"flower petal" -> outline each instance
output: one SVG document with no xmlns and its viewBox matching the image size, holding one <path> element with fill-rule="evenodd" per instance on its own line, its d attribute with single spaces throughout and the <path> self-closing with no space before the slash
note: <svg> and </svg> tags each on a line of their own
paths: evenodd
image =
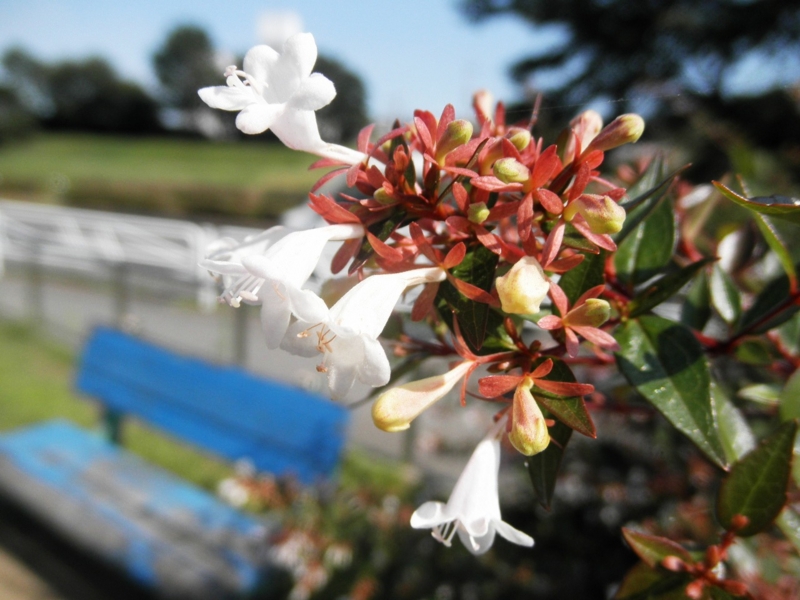
<svg viewBox="0 0 800 600">
<path fill-rule="evenodd" d="M 274 49 L 267 45 L 257 45 L 249 50 L 246 54 L 243 63 L 243 71 L 260 81 L 268 81 L 270 73 L 280 58 L 280 54 Z"/>
<path fill-rule="evenodd" d="M 309 110 L 302 110 L 288 105 L 272 126 L 273 133 L 288 147 L 297 150 L 306 151 L 313 153 L 328 146 L 321 138 L 318 128 L 315 113 Z"/>
<path fill-rule="evenodd" d="M 411 528 L 420 529 L 432 528 L 445 523 L 451 520 L 445 513 L 446 504 L 435 501 L 427 501 L 418 507 L 412 515 L 410 521 Z"/>
<path fill-rule="evenodd" d="M 320 73 L 313 73 L 299 85 L 288 102 L 288 106 L 299 109 L 315 111 L 327 105 L 333 100 L 336 95 L 336 91 L 333 82 Z"/>
<path fill-rule="evenodd" d="M 260 289 L 259 296 L 262 301 L 260 316 L 262 327 L 268 348 L 273 349 L 278 348 L 286 335 L 292 313 L 288 302 L 281 300 L 281 292 L 286 290 L 280 290 L 277 283 L 269 281 Z"/>
<path fill-rule="evenodd" d="M 534 541 L 532 537 L 515 528 L 503 521 L 497 521 L 493 523 L 495 529 L 502 537 L 511 542 L 522 546 L 531 547 L 534 545 Z"/>
<path fill-rule="evenodd" d="M 474 555 L 481 555 L 488 551 L 494 542 L 495 534 L 494 528 L 490 527 L 485 534 L 478 536 L 471 535 L 464 529 L 459 526 L 458 533 L 459 537 L 466 548 Z"/>
<path fill-rule="evenodd" d="M 309 76 L 317 59 L 317 47 L 313 35 L 309 33 L 297 33 L 286 40 L 283 47 L 282 56 L 283 60 L 290 64 L 296 69 L 297 73 L 300 77 L 305 78 Z"/>
<path fill-rule="evenodd" d="M 263 101 L 252 103 L 243 108 L 236 119 L 236 125 L 239 130 L 246 134 L 252 135 L 262 133 L 271 127 L 276 120 L 282 115 L 286 108 L 284 104 L 269 104 Z"/>
<path fill-rule="evenodd" d="M 212 108 L 230 111 L 238 111 L 258 101 L 260 98 L 253 88 L 245 87 L 212 86 L 199 89 L 198 94 L 205 103 Z"/>
<path fill-rule="evenodd" d="M 294 355 L 309 358 L 318 356 L 319 352 L 317 349 L 317 338 L 313 334 L 309 335 L 300 335 L 316 324 L 303 321 L 296 321 L 289 326 L 284 337 L 280 343 L 280 348 Z M 264 322 L 264 317 L 262 312 L 262 325 Z"/>
<path fill-rule="evenodd" d="M 357 370 L 358 380 L 363 383 L 375 387 L 385 385 L 389 380 L 391 376 L 391 368 L 385 352 L 380 342 L 375 339 L 369 338 L 363 338 L 363 360 L 359 365 Z"/>
</svg>

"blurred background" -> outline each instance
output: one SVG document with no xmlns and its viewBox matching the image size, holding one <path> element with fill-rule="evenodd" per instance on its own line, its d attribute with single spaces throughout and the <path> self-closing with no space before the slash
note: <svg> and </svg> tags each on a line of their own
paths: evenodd
<svg viewBox="0 0 800 600">
<path fill-rule="evenodd" d="M 579 111 L 593 107 L 608 121 L 624 112 L 640 112 L 648 124 L 641 142 L 617 160 L 643 160 L 660 152 L 673 168 L 691 162 L 684 179 L 697 185 L 741 173 L 754 194 L 798 196 L 800 165 L 800 1 L 746 0 L 637 2 L 632 0 L 490 0 L 375 2 L 298 0 L 288 3 L 243 0 L 235 3 L 194 1 L 115 3 L 44 0 L 3 0 L 0 13 L 0 430 L 61 415 L 90 427 L 98 422 L 97 409 L 70 391 L 74 362 L 86 333 L 97 323 L 113 324 L 180 352 L 244 368 L 321 394 L 325 388 L 311 362 L 294 362 L 263 347 L 257 311 L 216 309 L 214 284 L 196 265 L 209 242 L 223 235 L 239 239 L 278 222 L 304 228 L 316 222 L 302 206 L 320 171 L 307 171 L 314 157 L 287 150 L 269 134 L 246 138 L 235 129 L 232 114 L 209 110 L 195 94 L 199 87 L 222 84 L 225 66 L 240 65 L 247 48 L 262 42 L 278 47 L 293 32 L 312 31 L 320 51 L 315 69 L 333 81 L 339 95 L 317 114 L 323 139 L 348 145 L 368 122 L 384 133 L 396 118 L 405 123 L 417 108 L 438 114 L 450 102 L 460 118 L 470 118 L 472 93 L 486 88 L 506 104 L 509 122 L 529 119 L 536 97 L 542 96 L 535 133 L 550 142 Z M 598 414 L 599 440 L 573 440 L 551 512 L 536 508 L 525 471 L 514 461 L 504 471 L 507 521 L 537 537 L 537 546 L 530 553 L 501 543 L 478 561 L 460 547 L 447 549 L 407 527 L 409 511 L 420 497 L 445 496 L 482 431 L 483 406 L 460 409 L 454 400 L 421 420 L 413 435 L 381 434 L 372 427 L 367 404 L 355 410 L 336 494 L 278 486 L 273 496 L 247 498 L 248 509 L 280 515 L 289 531 L 303 538 L 306 550 L 294 575 L 294 597 L 475 598 L 528 594 L 537 598 L 606 598 L 635 559 L 617 533 L 627 521 L 656 515 L 666 502 L 679 506 L 683 493 L 668 476 L 682 441 L 660 440 L 670 451 L 651 447 L 661 429 L 657 420 Z M 74 555 L 11 505 L 2 504 L 0 579 L 21 598 L 118 598 L 126 580 Z M 235 470 L 140 428 L 131 432 L 129 448 L 211 490 L 237 475 Z M 331 547 L 341 549 L 338 562 L 323 558 Z M 656 462 L 663 480 L 652 485 Z M 130 598 L 145 593 L 133 586 Z"/>
</svg>

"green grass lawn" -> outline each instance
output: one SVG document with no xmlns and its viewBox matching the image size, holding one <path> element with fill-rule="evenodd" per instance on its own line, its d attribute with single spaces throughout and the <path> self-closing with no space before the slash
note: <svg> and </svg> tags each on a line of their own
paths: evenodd
<svg viewBox="0 0 800 600">
<path fill-rule="evenodd" d="M 273 144 L 246 142 L 214 142 L 190 139 L 121 137 L 80 134 L 49 133 L 0 147 L 0 192 L 7 195 L 94 208 L 128 210 L 179 215 L 203 215 L 212 214 L 260 217 L 275 216 L 290 206 L 303 202 L 311 186 L 322 175 L 321 171 L 308 171 L 308 167 L 317 157 L 290 150 L 278 143 Z"/>
</svg>

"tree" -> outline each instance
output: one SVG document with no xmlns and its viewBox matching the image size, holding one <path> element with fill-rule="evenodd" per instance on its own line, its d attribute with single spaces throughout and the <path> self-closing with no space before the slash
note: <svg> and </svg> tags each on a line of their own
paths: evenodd
<svg viewBox="0 0 800 600">
<path fill-rule="evenodd" d="M 368 123 L 368 119 L 366 107 L 366 92 L 360 77 L 348 69 L 341 63 L 334 59 L 320 55 L 317 60 L 314 70 L 324 75 L 333 82 L 336 89 L 337 95 L 331 103 L 317 112 L 318 123 L 322 137 L 327 141 L 341 143 L 353 140 L 361 129 Z"/>
<path fill-rule="evenodd" d="M 207 33 L 198 27 L 187 25 L 178 27 L 170 33 L 162 46 L 152 58 L 156 74 L 161 84 L 165 100 L 168 105 L 179 109 L 190 110 L 204 106 L 197 94 L 198 88 L 218 84 L 221 74 L 220 69 L 215 66 L 213 45 Z"/>
</svg>

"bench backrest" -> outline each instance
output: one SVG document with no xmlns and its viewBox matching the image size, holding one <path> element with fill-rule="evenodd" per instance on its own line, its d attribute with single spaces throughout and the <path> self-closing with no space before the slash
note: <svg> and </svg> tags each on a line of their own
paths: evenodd
<svg viewBox="0 0 800 600">
<path fill-rule="evenodd" d="M 118 331 L 98 327 L 87 342 L 83 353 L 76 384 L 79 390 L 94 397 L 113 411 L 131 414 L 165 431 L 230 460 L 249 458 L 259 471 L 293 475 L 307 483 L 329 476 L 337 465 L 344 441 L 349 414 L 346 409 L 325 399 L 301 390 L 256 377 L 234 367 L 219 366 L 194 358 L 185 357 Z"/>
</svg>

